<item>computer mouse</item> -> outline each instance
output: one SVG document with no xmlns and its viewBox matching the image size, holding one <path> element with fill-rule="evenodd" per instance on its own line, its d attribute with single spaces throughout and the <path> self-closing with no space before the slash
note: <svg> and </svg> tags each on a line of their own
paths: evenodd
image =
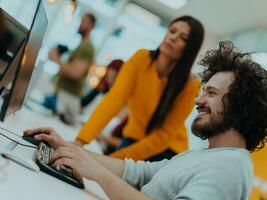
<svg viewBox="0 0 267 200">
<path fill-rule="evenodd" d="M 24 158 L 21 156 L 15 154 L 14 152 L 10 151 L 2 151 L 4 152 L 0 152 L 2 156 L 11 160 L 15 161 L 15 162 L 24 166 L 27 167 L 27 168 L 37 172 L 41 170 L 40 169 L 39 167 L 33 160 Z"/>
<path fill-rule="evenodd" d="M 35 139 L 34 136 L 37 134 L 34 134 L 29 136 L 27 135 L 23 135 L 22 138 L 23 139 L 27 141 L 36 146 L 39 146 L 40 142 L 40 141 Z"/>
</svg>

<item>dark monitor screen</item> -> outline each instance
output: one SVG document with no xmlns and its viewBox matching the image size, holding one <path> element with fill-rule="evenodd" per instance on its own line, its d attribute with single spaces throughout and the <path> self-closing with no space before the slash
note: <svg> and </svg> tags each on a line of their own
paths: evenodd
<svg viewBox="0 0 267 200">
<path fill-rule="evenodd" d="M 40 0 L 37 8 L 32 24 L 24 53 L 23 58 L 15 83 L 13 87 L 11 98 L 7 109 L 6 114 L 7 115 L 14 112 L 18 110 L 22 107 L 29 84 L 35 65 L 39 50 L 41 46 L 42 42 L 46 29 L 48 23 L 46 15 L 44 6 Z"/>
<path fill-rule="evenodd" d="M 3 77 L 4 77 L 8 70 L 10 65 L 21 46 L 24 40 L 26 40 L 28 34 L 28 30 L 21 25 L 14 19 L 10 16 L 3 10 L 0 7 L 0 82 Z"/>
<path fill-rule="evenodd" d="M 22 61 L 24 53 L 26 43 L 25 41 L 9 66 L 9 69 L 3 77 L 1 81 L 1 86 L 3 89 L 1 90 L 0 103 L 0 120 L 3 121 L 5 117 L 7 108 L 9 107 L 10 100 L 12 92 L 12 88 L 13 89 L 16 82 L 18 72 L 19 72 L 18 67 Z"/>
</svg>

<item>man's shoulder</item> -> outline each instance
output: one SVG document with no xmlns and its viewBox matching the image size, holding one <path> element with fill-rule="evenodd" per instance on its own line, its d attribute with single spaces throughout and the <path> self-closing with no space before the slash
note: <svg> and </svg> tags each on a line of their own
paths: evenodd
<svg viewBox="0 0 267 200">
<path fill-rule="evenodd" d="M 238 148 L 218 148 L 216 149 L 210 149 L 210 154 L 213 159 L 219 159 L 236 160 L 246 161 L 251 160 L 249 152 L 246 150 Z"/>
<path fill-rule="evenodd" d="M 250 175 L 249 174 L 253 172 L 253 164 L 250 156 L 248 151 L 240 149 L 223 148 L 222 150 L 212 152 L 205 158 L 207 158 L 203 164 L 204 168 L 208 167 L 209 169 L 213 168 L 217 171 L 221 169 L 227 173 L 227 171 L 230 172 L 235 172 L 240 174 L 247 174 L 248 177 Z"/>
<path fill-rule="evenodd" d="M 240 165 L 250 165 L 252 162 L 249 152 L 246 150 L 235 148 L 218 148 L 214 149 L 205 149 L 193 150 L 187 151 L 176 156 L 177 158 L 182 157 L 195 157 L 200 159 L 206 162 L 201 162 L 205 165 L 230 164 L 235 164 L 235 166 L 238 162 Z"/>
<path fill-rule="evenodd" d="M 245 184 L 249 191 L 252 186 L 253 176 L 254 171 L 253 167 L 253 163 L 250 156 L 249 152 L 245 150 L 241 149 L 233 148 L 234 149 L 228 148 L 230 149 L 225 149 L 221 151 L 216 152 L 211 158 L 207 160 L 203 166 L 200 166 L 200 170 L 205 170 L 203 169 L 209 170 L 209 172 L 214 178 L 219 180 L 219 179 L 227 181 L 229 183 L 229 187 L 236 187 L 237 185 L 242 183 Z"/>
<path fill-rule="evenodd" d="M 252 186 L 253 180 L 253 168 L 249 153 L 245 150 L 234 148 L 217 148 L 215 149 L 206 149 L 199 152 L 198 155 L 197 151 L 190 154 L 195 156 L 191 159 L 193 163 L 194 159 L 198 160 L 197 165 L 194 169 L 194 173 L 192 181 L 195 183 L 200 183 L 205 186 L 212 192 L 210 194 L 220 193 L 217 199 L 246 199 Z M 203 195 L 207 198 L 207 194 L 203 193 Z M 210 199 L 215 199 L 211 197 Z"/>
</svg>

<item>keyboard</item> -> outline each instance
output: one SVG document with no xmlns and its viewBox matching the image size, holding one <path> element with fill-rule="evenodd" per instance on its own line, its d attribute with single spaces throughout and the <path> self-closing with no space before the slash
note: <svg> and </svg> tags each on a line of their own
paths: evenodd
<svg viewBox="0 0 267 200">
<path fill-rule="evenodd" d="M 36 153 L 36 162 L 37 164 L 40 168 L 40 170 L 57 178 L 70 184 L 74 186 L 82 189 L 85 187 L 84 184 L 82 177 L 73 169 L 67 166 L 62 165 L 55 167 L 51 166 L 49 162 L 55 151 L 54 149 L 47 144 L 43 142 L 40 142 L 38 149 Z"/>
</svg>

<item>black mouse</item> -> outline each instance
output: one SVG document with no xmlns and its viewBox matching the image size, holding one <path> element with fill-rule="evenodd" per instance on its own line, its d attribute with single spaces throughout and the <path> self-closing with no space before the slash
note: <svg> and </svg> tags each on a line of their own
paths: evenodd
<svg viewBox="0 0 267 200">
<path fill-rule="evenodd" d="M 23 135 L 22 138 L 23 139 L 27 141 L 36 146 L 40 146 L 39 145 L 41 141 L 39 140 L 37 140 L 33 137 L 38 134 L 34 134 L 32 135 Z"/>
</svg>

